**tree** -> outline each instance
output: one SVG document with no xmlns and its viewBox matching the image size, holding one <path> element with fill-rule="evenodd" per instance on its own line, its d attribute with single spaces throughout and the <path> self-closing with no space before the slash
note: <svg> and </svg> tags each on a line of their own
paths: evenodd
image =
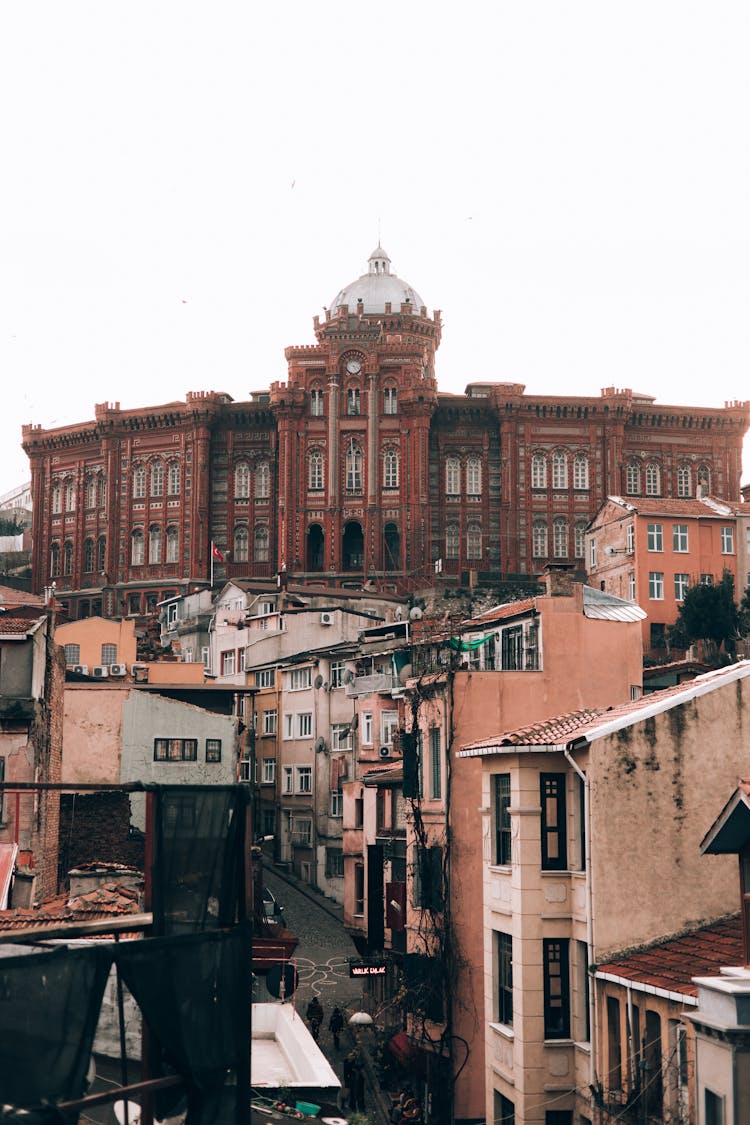
<svg viewBox="0 0 750 1125">
<path fill-rule="evenodd" d="M 734 600 L 734 578 L 725 570 L 719 583 L 712 585 L 697 583 L 688 587 L 675 624 L 670 630 L 670 642 L 677 647 L 684 638 L 689 643 L 698 640 L 703 641 L 709 650 L 720 651 L 723 645 L 726 652 L 734 651 L 734 642 L 740 631 L 740 612 Z"/>
</svg>

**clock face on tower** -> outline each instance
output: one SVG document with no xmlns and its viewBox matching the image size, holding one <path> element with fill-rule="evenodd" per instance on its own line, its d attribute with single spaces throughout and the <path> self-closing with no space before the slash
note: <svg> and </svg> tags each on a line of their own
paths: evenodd
<svg viewBox="0 0 750 1125">
<path fill-rule="evenodd" d="M 347 363 L 346 368 L 348 373 L 354 375 L 358 374 L 361 369 L 361 363 L 356 359 L 350 359 Z"/>
</svg>

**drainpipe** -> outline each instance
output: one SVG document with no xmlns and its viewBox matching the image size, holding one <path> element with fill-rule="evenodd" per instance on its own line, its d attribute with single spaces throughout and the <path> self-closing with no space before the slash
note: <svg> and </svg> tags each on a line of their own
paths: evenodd
<svg viewBox="0 0 750 1125">
<path fill-rule="evenodd" d="M 591 853 L 590 793 L 589 782 L 586 775 L 574 760 L 565 746 L 563 750 L 565 758 L 583 782 L 584 789 L 585 871 L 586 914 L 587 970 L 593 963 L 593 931 Z M 590 1083 L 593 1087 L 597 1080 L 596 1055 L 597 1036 L 595 994 L 595 978 L 590 975 L 588 994 L 588 1004 L 590 1039 Z"/>
</svg>

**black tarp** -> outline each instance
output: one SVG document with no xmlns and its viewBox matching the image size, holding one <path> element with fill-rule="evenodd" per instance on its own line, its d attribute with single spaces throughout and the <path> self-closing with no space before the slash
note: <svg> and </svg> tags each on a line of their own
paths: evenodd
<svg viewBox="0 0 750 1125">
<path fill-rule="evenodd" d="M 50 951 L 34 952 L 0 959 L 0 1105 L 17 1107 L 33 1107 L 45 1102 L 73 1100 L 82 1096 L 103 994 L 112 961 L 112 946 L 104 945 L 71 949 L 62 947 Z"/>
</svg>

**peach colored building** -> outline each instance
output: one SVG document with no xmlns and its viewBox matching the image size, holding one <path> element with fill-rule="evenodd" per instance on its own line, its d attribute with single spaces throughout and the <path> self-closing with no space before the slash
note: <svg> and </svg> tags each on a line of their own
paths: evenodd
<svg viewBox="0 0 750 1125">
<path fill-rule="evenodd" d="M 700 582 L 717 583 L 727 570 L 735 580 L 735 595 L 741 597 L 742 587 L 738 590 L 738 546 L 738 530 L 746 534 L 744 524 L 738 529 L 738 516 L 742 516 L 743 506 L 707 497 L 692 499 L 643 498 L 610 496 L 593 519 L 587 531 L 587 574 L 592 585 L 637 603 L 648 613 L 643 625 L 643 652 L 653 656 L 666 655 L 666 629 L 677 620 L 679 608 L 688 586 Z"/>
<path fill-rule="evenodd" d="M 84 675 L 96 676 L 98 668 L 100 678 L 123 678 L 132 674 L 132 666 L 137 660 L 137 645 L 134 620 L 125 618 L 89 617 L 57 626 L 55 634 L 56 642 L 64 649 L 66 667 L 77 670 Z M 112 665 L 116 668 L 113 674 Z"/>
<path fill-rule="evenodd" d="M 452 1085 L 455 1121 L 480 1121 L 485 1115 L 484 1017 L 483 1008 L 484 938 L 480 922 L 484 866 L 491 843 L 485 814 L 488 800 L 482 789 L 481 761 L 456 758 L 461 748 L 494 732 L 522 723 L 541 722 L 560 712 L 578 708 L 603 708 L 641 695 L 641 611 L 634 605 L 571 581 L 569 572 L 556 570 L 547 575 L 547 594 L 503 605 L 463 623 L 457 633 L 423 620 L 422 643 L 413 645 L 413 678 L 408 681 L 404 714 L 406 731 L 417 735 L 413 750 L 406 738 L 403 761 L 406 814 L 406 952 L 404 970 L 408 1008 L 414 1009 L 409 1028 L 424 1083 L 424 1096 L 437 1110 Z M 386 865 L 384 879 L 390 881 L 391 869 Z"/>
<path fill-rule="evenodd" d="M 622 706 L 569 713 L 464 746 L 457 757 L 483 765 L 481 816 L 473 834 L 483 845 L 484 988 L 483 1025 L 488 1120 L 543 1125 L 548 1109 L 563 1115 L 559 1120 L 599 1120 L 602 1106 L 622 1096 L 622 1075 L 611 1067 L 615 1026 L 605 1020 L 610 981 L 591 975 L 595 968 L 615 961 L 637 948 L 676 936 L 731 914 L 737 905 L 736 860 L 726 856 L 701 858 L 700 845 L 714 809 L 747 763 L 747 743 L 743 722 L 750 700 L 750 663 L 742 662 Z M 643 999 L 644 1017 L 654 1030 L 656 1009 Z M 659 1028 L 666 1051 L 670 1029 Z"/>
</svg>

